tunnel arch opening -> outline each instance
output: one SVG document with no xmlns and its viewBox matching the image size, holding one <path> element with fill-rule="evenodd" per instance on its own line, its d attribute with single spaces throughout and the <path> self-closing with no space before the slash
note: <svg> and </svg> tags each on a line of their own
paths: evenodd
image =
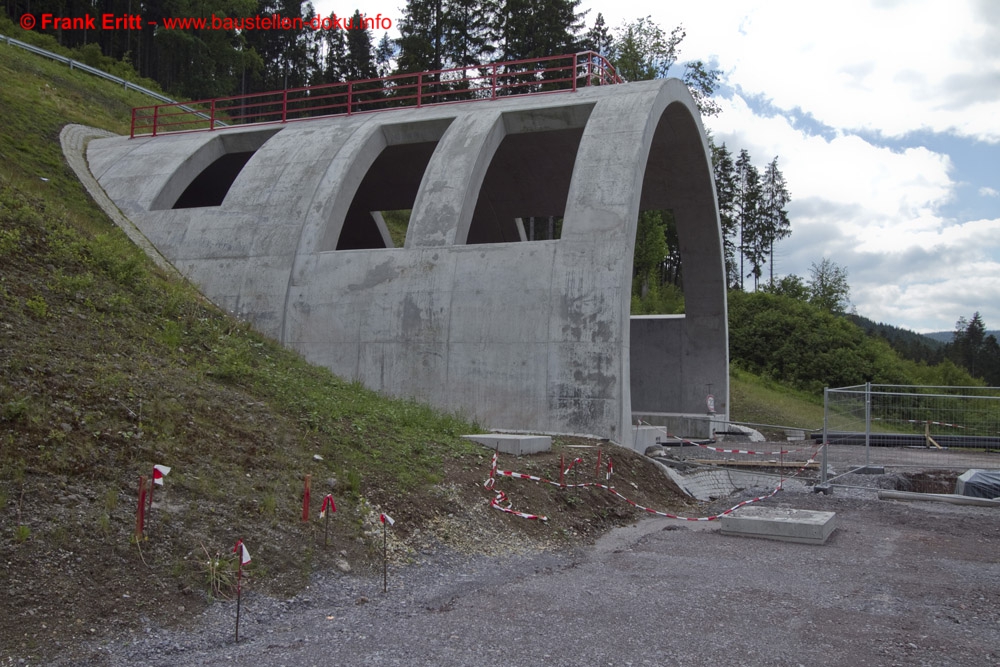
<svg viewBox="0 0 1000 667">
<path fill-rule="evenodd" d="M 249 132 L 224 132 L 214 137 L 198 149 L 177 168 L 151 203 L 150 210 L 220 207 L 236 180 L 254 154 L 270 139 L 282 129 L 280 127 Z"/>
<path fill-rule="evenodd" d="M 673 313 L 629 314 L 629 362 L 632 423 L 640 421 L 666 427 L 676 434 L 710 437 L 714 418 L 728 414 L 728 353 L 724 258 L 712 168 L 699 123 L 687 105 L 676 101 L 666 106 L 656 124 L 644 170 L 639 204 L 633 277 L 642 252 L 643 233 L 650 233 L 650 218 L 661 218 L 666 252 L 657 266 L 661 274 L 650 278 L 661 279 L 664 273 L 672 274 L 666 284 L 682 298 L 682 311 Z"/>
<path fill-rule="evenodd" d="M 491 159 L 481 186 L 465 243 L 469 245 L 559 239 L 578 151 L 585 127 L 594 105 L 586 104 L 552 109 L 540 109 L 503 113 L 502 118 L 504 136 Z"/>
</svg>

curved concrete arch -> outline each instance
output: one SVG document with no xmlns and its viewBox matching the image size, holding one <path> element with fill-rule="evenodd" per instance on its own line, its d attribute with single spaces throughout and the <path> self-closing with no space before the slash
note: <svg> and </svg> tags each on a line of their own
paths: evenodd
<svg viewBox="0 0 1000 667">
<path fill-rule="evenodd" d="M 211 298 L 315 362 L 385 393 L 416 398 L 467 415 L 492 428 L 598 435 L 628 446 L 635 411 L 663 419 L 704 416 L 706 392 L 714 393 L 721 418 L 728 414 L 728 354 L 722 241 L 707 143 L 693 100 L 681 82 L 672 80 L 579 89 L 575 92 L 303 121 L 285 126 L 262 146 L 238 177 L 222 208 L 155 211 L 153 201 L 189 155 L 210 139 L 163 136 L 141 143 L 116 138 L 91 141 L 87 154 L 100 169 L 102 187 L 161 251 Z M 532 145 L 531 132 L 553 132 L 561 154 L 552 161 L 566 171 L 553 198 L 536 192 L 519 204 L 491 208 L 501 218 L 536 205 L 548 215 L 563 210 L 561 238 L 541 241 L 504 241 L 465 245 L 487 173 L 506 137 L 519 136 L 506 153 Z M 630 318 L 632 260 L 638 214 L 647 207 L 674 211 L 684 266 L 686 316 Z M 332 250 L 363 182 L 393 176 L 379 156 L 392 145 L 421 144 L 404 184 L 414 202 L 404 248 Z M 384 210 L 375 199 L 378 183 L 368 183 L 360 208 L 389 211 L 402 200 L 387 190 Z M 162 152 L 170 157 L 171 169 L 155 168 L 141 180 L 143 162 Z M 531 181 L 545 176 L 544 151 L 533 150 Z M 229 247 L 203 242 L 232 237 Z M 504 177 L 498 191 L 520 181 Z"/>
<path fill-rule="evenodd" d="M 501 112 L 492 109 L 479 114 L 469 114 L 457 119 L 445 134 L 424 175 L 424 184 L 414 206 L 412 215 L 413 223 L 408 231 L 407 246 L 414 247 L 450 246 L 461 243 L 467 237 L 478 195 L 488 165 L 505 135 Z"/>
</svg>

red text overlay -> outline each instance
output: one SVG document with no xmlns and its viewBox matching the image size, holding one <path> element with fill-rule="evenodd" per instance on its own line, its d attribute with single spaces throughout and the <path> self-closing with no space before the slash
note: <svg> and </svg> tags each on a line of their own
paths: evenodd
<svg viewBox="0 0 1000 667">
<path fill-rule="evenodd" d="M 373 17 L 365 15 L 350 17 L 340 17 L 335 14 L 328 17 L 315 17 L 311 19 L 287 17 L 279 15 L 257 15 L 245 17 L 220 17 L 213 14 L 209 17 L 164 17 L 160 21 L 144 20 L 137 14 L 102 14 L 98 16 L 62 17 L 47 12 L 39 15 L 23 14 L 20 19 L 20 26 L 28 31 L 37 28 L 44 30 L 134 30 L 161 28 L 169 30 L 213 30 L 236 31 L 300 30 L 387 30 L 393 27 L 393 20 L 380 14 Z"/>
</svg>

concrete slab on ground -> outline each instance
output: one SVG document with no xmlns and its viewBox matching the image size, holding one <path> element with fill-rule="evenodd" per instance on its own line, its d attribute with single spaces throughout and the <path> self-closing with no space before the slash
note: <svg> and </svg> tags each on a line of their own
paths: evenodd
<svg viewBox="0 0 1000 667">
<path fill-rule="evenodd" d="M 502 453 L 518 456 L 542 452 L 551 451 L 552 440 L 550 436 L 536 435 L 502 434 L 475 434 L 462 436 L 462 438 L 476 442 L 492 450 L 498 450 Z"/>
<path fill-rule="evenodd" d="M 782 508 L 747 506 L 729 515 L 722 517 L 720 534 L 758 537 L 783 541 L 813 544 L 823 544 L 836 527 L 836 513 Z"/>
</svg>

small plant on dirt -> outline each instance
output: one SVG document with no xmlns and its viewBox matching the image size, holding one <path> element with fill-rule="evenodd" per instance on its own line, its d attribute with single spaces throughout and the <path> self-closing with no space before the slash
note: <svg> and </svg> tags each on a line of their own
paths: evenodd
<svg viewBox="0 0 1000 667">
<path fill-rule="evenodd" d="M 102 513 L 98 519 L 98 527 L 102 534 L 106 536 L 110 536 L 111 532 L 111 527 L 110 516 L 106 513 Z"/>
<path fill-rule="evenodd" d="M 218 552 L 213 557 L 202 544 L 206 557 L 204 569 L 205 581 L 209 588 L 209 593 L 212 598 L 219 599 L 229 599 L 236 586 L 238 569 L 237 554 L 222 554 Z"/>
<path fill-rule="evenodd" d="M 15 528 L 15 541 L 18 543 L 22 543 L 28 540 L 30 536 L 31 531 L 29 526 L 20 524 Z"/>
<path fill-rule="evenodd" d="M 26 300 L 25 304 L 29 311 L 36 317 L 40 319 L 46 318 L 48 314 L 48 305 L 44 297 L 37 295 Z"/>
<path fill-rule="evenodd" d="M 361 475 L 354 469 L 348 470 L 339 477 L 344 480 L 345 487 L 344 488 L 345 493 L 355 498 L 360 497 L 361 483 Z"/>
<path fill-rule="evenodd" d="M 116 509 L 118 502 L 118 491 L 117 487 L 111 487 L 106 490 L 104 500 L 104 507 L 107 512 L 111 512 Z"/>
<path fill-rule="evenodd" d="M 276 515 L 277 503 L 277 499 L 275 494 L 272 492 L 264 494 L 261 503 L 260 510 L 262 514 L 273 517 Z"/>
</svg>

